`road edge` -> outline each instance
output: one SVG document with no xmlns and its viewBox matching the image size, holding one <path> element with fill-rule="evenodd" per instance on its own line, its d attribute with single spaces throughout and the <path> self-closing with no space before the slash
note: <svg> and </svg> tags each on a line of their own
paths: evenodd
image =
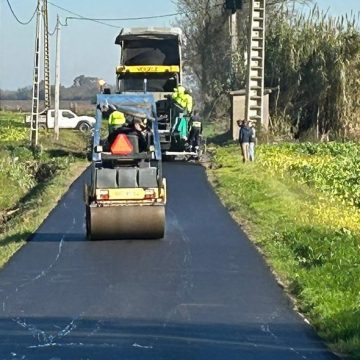
<svg viewBox="0 0 360 360">
<path fill-rule="evenodd" d="M 88 163 L 83 160 L 79 160 L 69 165 L 69 168 L 61 171 L 55 176 L 41 185 L 41 189 L 35 192 L 33 196 L 21 206 L 22 208 L 20 212 L 10 219 L 6 225 L 7 230 L 0 236 L 0 245 L 2 256 L 0 259 L 0 269 L 2 269 L 9 261 L 27 242 L 29 238 L 41 225 L 45 221 L 49 214 L 57 205 L 60 200 L 66 193 L 72 185 L 88 167 Z"/>
</svg>

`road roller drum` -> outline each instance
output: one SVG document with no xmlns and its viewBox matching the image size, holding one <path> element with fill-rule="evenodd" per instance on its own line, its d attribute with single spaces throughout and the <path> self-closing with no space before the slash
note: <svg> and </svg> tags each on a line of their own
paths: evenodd
<svg viewBox="0 0 360 360">
<path fill-rule="evenodd" d="M 105 207 L 87 206 L 88 218 L 87 228 L 88 238 L 95 240 L 137 239 L 158 239 L 163 238 L 165 226 L 165 207 L 162 205 L 154 206 L 109 206 Z"/>
</svg>

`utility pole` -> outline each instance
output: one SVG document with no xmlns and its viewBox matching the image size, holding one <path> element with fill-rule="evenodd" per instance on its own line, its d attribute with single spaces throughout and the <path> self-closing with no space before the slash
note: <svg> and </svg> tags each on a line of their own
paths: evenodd
<svg viewBox="0 0 360 360">
<path fill-rule="evenodd" d="M 55 82 L 55 114 L 54 125 L 55 137 L 57 141 L 59 138 L 59 114 L 60 92 L 60 76 L 61 44 L 61 31 L 59 15 L 57 15 L 56 36 L 56 59 Z"/>
<path fill-rule="evenodd" d="M 265 57 L 265 22 L 266 0 L 250 0 L 250 14 L 248 55 L 247 72 L 246 105 L 246 120 L 264 124 L 263 103 L 264 105 L 264 79 Z"/>
<path fill-rule="evenodd" d="M 35 46 L 34 66 L 33 75 L 32 103 L 31 125 L 30 132 L 31 147 L 34 149 L 38 144 L 38 131 L 39 109 L 39 75 L 40 57 L 41 35 L 41 5 L 40 0 L 38 0 L 37 7 L 36 27 Z"/>
<path fill-rule="evenodd" d="M 47 0 L 43 0 L 43 11 L 44 33 L 44 78 L 45 92 L 44 90 L 45 97 L 44 99 L 45 111 L 51 108 L 51 95 L 50 78 L 50 74 L 49 51 L 49 44 L 48 21 L 48 11 Z"/>
</svg>

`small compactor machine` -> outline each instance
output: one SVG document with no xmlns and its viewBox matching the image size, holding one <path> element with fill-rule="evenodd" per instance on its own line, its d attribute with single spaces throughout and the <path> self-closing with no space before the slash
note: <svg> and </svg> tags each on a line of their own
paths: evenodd
<svg viewBox="0 0 360 360">
<path fill-rule="evenodd" d="M 151 94 L 128 94 L 124 93 L 111 95 L 99 94 L 97 98 L 97 114 L 92 143 L 91 182 L 85 186 L 86 220 L 87 235 L 89 239 L 158 239 L 164 237 L 165 222 L 166 182 L 162 174 L 161 150 L 157 119 L 155 100 Z M 110 107 L 124 114 L 126 118 L 126 122 L 108 134 L 107 124 L 103 124 L 103 116 Z"/>
</svg>

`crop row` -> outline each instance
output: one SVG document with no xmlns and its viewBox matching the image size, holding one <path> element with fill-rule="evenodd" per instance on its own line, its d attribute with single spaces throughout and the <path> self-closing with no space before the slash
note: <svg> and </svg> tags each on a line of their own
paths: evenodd
<svg viewBox="0 0 360 360">
<path fill-rule="evenodd" d="M 0 112 L 0 143 L 12 143 L 26 141 L 29 137 L 29 130 L 24 125 L 22 118 L 16 115 L 9 113 L 4 112 Z"/>
<path fill-rule="evenodd" d="M 326 194 L 329 200 L 336 200 L 340 199 L 344 204 L 351 205 L 360 206 L 360 145 L 355 143 L 331 143 L 321 144 L 305 143 L 303 144 L 291 144 L 269 145 L 259 146 L 258 153 L 258 161 L 273 172 L 281 175 L 290 174 L 295 180 L 313 187 L 318 190 Z"/>
</svg>

